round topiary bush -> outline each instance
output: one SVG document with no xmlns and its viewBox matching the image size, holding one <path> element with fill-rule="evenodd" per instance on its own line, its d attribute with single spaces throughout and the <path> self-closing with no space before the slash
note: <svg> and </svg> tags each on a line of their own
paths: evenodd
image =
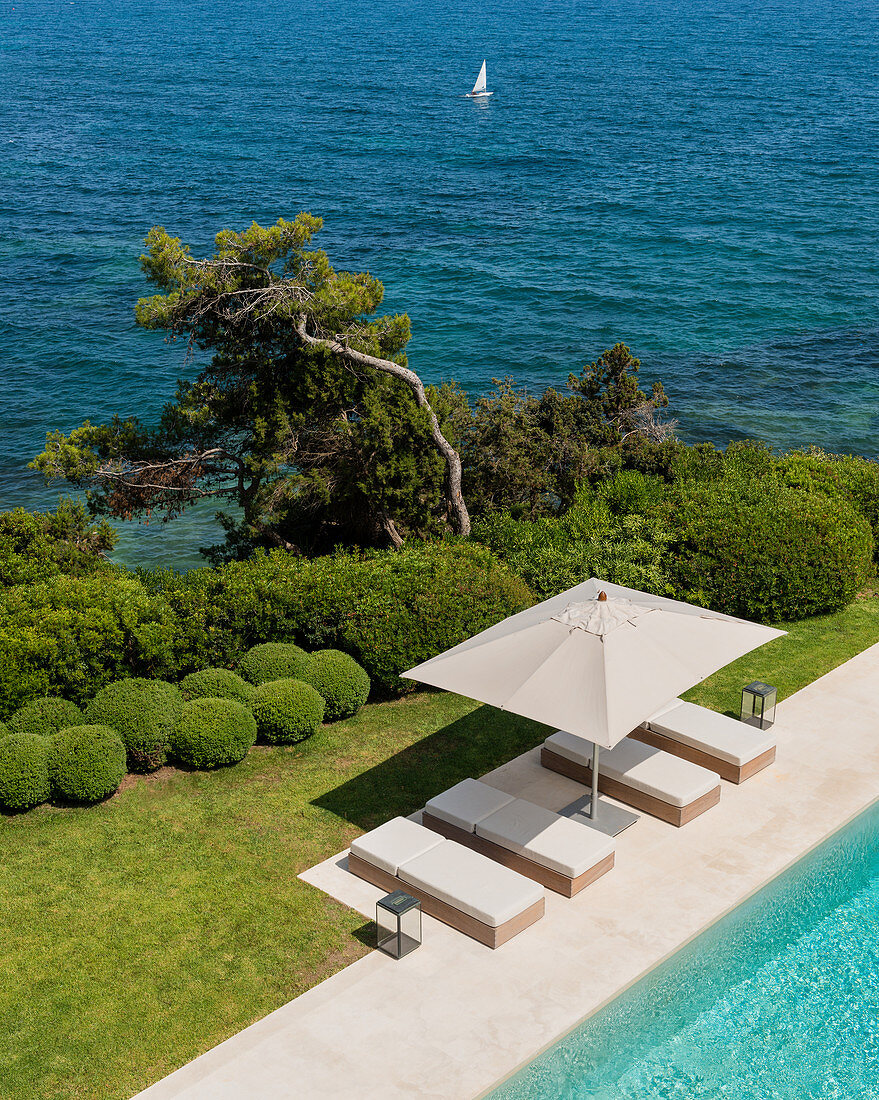
<svg viewBox="0 0 879 1100">
<path fill-rule="evenodd" d="M 100 801 L 116 791 L 126 771 L 126 749 L 115 730 L 103 725 L 82 725 L 65 728 L 49 738 L 49 774 L 53 796 L 67 801 L 88 804 Z"/>
<path fill-rule="evenodd" d="M 368 674 L 351 656 L 338 650 L 324 649 L 311 654 L 300 676 L 302 681 L 314 687 L 326 702 L 324 718 L 327 722 L 353 716 L 367 700 L 371 686 Z"/>
<path fill-rule="evenodd" d="M 83 714 L 76 705 L 60 697 L 47 696 L 32 700 L 13 715 L 9 721 L 9 728 L 11 733 L 24 733 L 42 736 L 48 736 L 67 726 L 75 725 L 83 721 Z"/>
<path fill-rule="evenodd" d="M 11 734 L 12 731 L 7 727 L 4 723 L 0 722 L 0 740 L 2 740 Z"/>
<path fill-rule="evenodd" d="M 297 678 L 308 659 L 308 654 L 297 645 L 290 643 L 271 642 L 257 645 L 248 650 L 241 661 L 240 668 L 242 675 L 253 684 L 257 685 L 286 678 Z"/>
<path fill-rule="evenodd" d="M 169 749 L 171 757 L 180 763 L 193 768 L 211 768 L 238 763 L 243 759 L 256 740 L 257 725 L 251 711 L 243 704 L 230 698 L 195 698 L 184 704 L 181 717 L 172 735 Z"/>
<path fill-rule="evenodd" d="M 807 616 L 834 611 L 846 605 L 863 585 L 872 561 L 873 543 L 869 523 L 842 500 L 832 500 L 821 493 L 806 493 L 784 487 L 767 479 L 749 485 L 722 484 L 684 489 L 670 496 L 666 509 L 672 536 L 666 553 L 669 570 L 680 596 L 729 614 L 768 622 L 803 619 Z"/>
<path fill-rule="evenodd" d="M 127 750 L 129 771 L 146 772 L 154 770 L 165 762 L 169 738 L 179 719 L 183 704 L 183 698 L 177 686 L 165 681 L 133 678 L 115 681 L 103 688 L 86 707 L 85 717 L 89 723 L 105 725 L 117 731 Z"/>
<path fill-rule="evenodd" d="M 248 705 L 254 690 L 253 686 L 236 673 L 224 668 L 209 668 L 187 675 L 180 684 L 184 701 L 199 698 L 229 699 Z"/>
<path fill-rule="evenodd" d="M 292 678 L 285 678 L 260 685 L 255 691 L 251 706 L 260 738 L 271 744 L 286 744 L 300 741 L 314 734 L 323 721 L 325 706 L 324 699 L 311 685 Z"/>
<path fill-rule="evenodd" d="M 38 735 L 26 733 L 14 733 L 0 740 L 0 807 L 14 811 L 29 810 L 50 798 L 51 788 L 49 776 L 48 759 L 50 743 L 47 739 Z"/>
</svg>

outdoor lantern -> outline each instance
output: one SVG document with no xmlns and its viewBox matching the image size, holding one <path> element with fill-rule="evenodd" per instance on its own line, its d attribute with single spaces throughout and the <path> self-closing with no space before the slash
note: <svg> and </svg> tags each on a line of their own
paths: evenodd
<svg viewBox="0 0 879 1100">
<path fill-rule="evenodd" d="M 377 946 L 381 950 L 395 958 L 399 959 L 419 946 L 422 941 L 422 914 L 420 901 L 402 891 L 397 890 L 379 899 L 376 906 Z"/>
<path fill-rule="evenodd" d="M 774 724 L 777 699 L 777 689 L 761 681 L 755 681 L 747 685 L 742 692 L 740 721 L 765 729 Z"/>
</svg>

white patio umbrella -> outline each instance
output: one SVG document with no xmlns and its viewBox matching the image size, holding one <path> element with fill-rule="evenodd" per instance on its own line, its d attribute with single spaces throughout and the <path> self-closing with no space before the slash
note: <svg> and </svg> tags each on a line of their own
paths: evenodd
<svg viewBox="0 0 879 1100">
<path fill-rule="evenodd" d="M 593 578 L 505 620 L 402 674 L 420 682 L 440 687 L 586 738 L 594 744 L 592 817 L 597 805 L 598 748 L 611 748 L 659 708 L 724 665 L 786 632 L 681 602 L 626 588 Z"/>
</svg>

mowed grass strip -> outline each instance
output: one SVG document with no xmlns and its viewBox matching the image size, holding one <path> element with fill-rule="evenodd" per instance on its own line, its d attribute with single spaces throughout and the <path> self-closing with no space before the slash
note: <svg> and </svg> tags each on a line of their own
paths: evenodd
<svg viewBox="0 0 879 1100">
<path fill-rule="evenodd" d="M 127 1097 L 319 982 L 369 950 L 371 929 L 362 917 L 297 879 L 298 873 L 346 847 L 354 836 L 395 815 L 413 812 L 431 796 L 467 776 L 478 776 L 542 741 L 547 728 L 449 694 L 422 693 L 397 702 L 368 706 L 355 718 L 324 729 L 297 748 L 257 748 L 237 767 L 202 774 L 167 770 L 134 781 L 107 803 L 88 809 L 42 808 L 27 815 L 0 817 L 0 1097 L 7 1100 Z M 722 711 L 735 711 L 742 685 L 755 677 L 777 684 L 782 698 L 879 640 L 879 598 L 859 599 L 843 612 L 790 626 L 790 634 L 736 663 L 695 689 L 689 697 Z"/>
<path fill-rule="evenodd" d="M 323 728 L 312 740 L 292 749 L 256 747 L 239 766 L 201 774 L 166 770 L 152 777 L 140 778 L 103 805 L 85 809 L 42 808 L 25 815 L 0 817 L 0 1096 L 5 1100 L 127 1097 L 301 993 L 367 951 L 371 931 L 362 917 L 297 879 L 298 873 L 346 847 L 358 833 L 396 814 L 410 812 L 435 793 L 469 774 L 479 774 L 537 743 L 544 734 L 538 725 L 495 713 L 456 696 L 424 693 L 399 702 L 366 707 L 355 719 Z"/>
</svg>

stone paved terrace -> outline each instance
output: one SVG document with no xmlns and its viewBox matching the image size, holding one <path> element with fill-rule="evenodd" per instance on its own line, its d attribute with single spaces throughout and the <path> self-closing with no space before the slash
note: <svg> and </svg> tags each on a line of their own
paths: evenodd
<svg viewBox="0 0 879 1100">
<path fill-rule="evenodd" d="M 779 705 L 777 763 L 739 787 L 724 783 L 721 803 L 680 830 L 645 816 L 618 838 L 616 868 L 571 900 L 548 892 L 545 918 L 495 952 L 426 917 L 423 946 L 398 963 L 375 951 L 141 1093 L 143 1100 L 226 1100 L 296 1098 L 468 1100 L 480 1096 L 867 807 L 879 796 L 879 648 L 877 644 Z M 554 809 L 560 809 L 583 793 L 583 788 L 540 767 L 535 749 L 483 777 L 489 784 Z M 301 876 L 370 918 L 381 892 L 346 872 L 344 852 Z"/>
</svg>

